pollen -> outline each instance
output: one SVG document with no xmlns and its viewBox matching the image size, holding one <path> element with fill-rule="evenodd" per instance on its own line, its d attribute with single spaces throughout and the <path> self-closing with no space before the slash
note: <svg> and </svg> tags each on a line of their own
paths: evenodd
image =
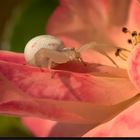
<svg viewBox="0 0 140 140">
<path fill-rule="evenodd" d="M 137 36 L 137 32 L 135 31 L 133 31 L 132 34 L 133 38 L 135 36 Z"/>
<path fill-rule="evenodd" d="M 139 42 L 140 44 L 140 33 L 139 33 L 136 31 L 132 31 L 132 33 L 129 29 L 128 31 L 128 28 L 124 27 L 122 28 L 122 32 L 126 33 L 130 33 L 131 37 L 130 35 L 130 39 L 128 39 L 128 42 L 130 45 L 131 43 L 134 48 Z"/>
<path fill-rule="evenodd" d="M 122 32 L 127 33 L 128 31 L 129 30 L 125 27 L 123 27 L 122 30 Z"/>
<path fill-rule="evenodd" d="M 128 39 L 128 43 L 131 44 L 132 44 L 132 40 L 130 39 Z"/>
<path fill-rule="evenodd" d="M 123 27 L 122 30 L 123 33 L 129 33 L 130 37 L 131 38 L 127 40 L 130 45 L 131 43 L 132 47 L 132 48 L 125 49 L 119 48 L 115 51 L 115 56 L 118 57 L 119 57 L 125 61 L 127 60 L 129 54 L 133 49 L 134 47 L 135 49 L 136 45 L 140 43 L 140 33 L 139 33 L 136 31 L 130 31 L 127 27 Z"/>
</svg>

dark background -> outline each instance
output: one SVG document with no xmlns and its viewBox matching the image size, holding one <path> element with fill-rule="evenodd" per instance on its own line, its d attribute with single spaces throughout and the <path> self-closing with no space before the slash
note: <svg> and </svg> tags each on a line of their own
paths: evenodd
<svg viewBox="0 0 140 140">
<path fill-rule="evenodd" d="M 0 6 L 0 50 L 9 50 L 17 52 L 23 52 L 24 48 L 26 44 L 31 38 L 40 34 L 46 34 L 45 30 L 47 23 L 49 17 L 53 11 L 59 3 L 58 0 L 2 0 Z M 16 117 L 10 117 L 2 115 L 0 115 L 0 136 L 32 136 L 32 135 L 28 129 L 21 123 L 20 118 Z"/>
</svg>

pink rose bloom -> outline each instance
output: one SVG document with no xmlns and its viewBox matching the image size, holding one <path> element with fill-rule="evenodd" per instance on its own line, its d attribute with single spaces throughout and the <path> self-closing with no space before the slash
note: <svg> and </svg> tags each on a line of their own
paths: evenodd
<svg viewBox="0 0 140 140">
<path fill-rule="evenodd" d="M 25 61 L 23 54 L 16 53 L 8 51 L 0 51 L 0 113 L 2 114 L 15 115 L 21 117 L 23 122 L 35 136 L 68 136 L 72 137 L 77 136 L 89 137 L 104 136 L 114 136 L 118 137 L 123 136 L 140 136 L 139 113 L 140 105 L 139 101 L 140 99 L 139 89 L 140 85 L 139 74 L 139 43 L 127 54 L 128 57 L 126 61 L 114 54 L 119 47 L 130 50 L 129 49 L 133 45 L 126 42 L 128 35 L 121 32 L 121 28 L 124 26 L 131 30 L 138 30 L 140 21 L 138 16 L 140 3 L 136 0 L 97 0 L 61 0 L 59 5 L 50 18 L 47 28 L 47 34 L 51 34 L 57 36 L 63 40 L 66 47 L 74 47 L 89 46 L 89 48 L 82 51 L 81 54 L 84 61 L 87 62 L 87 66 L 83 66 L 80 62 L 74 61 L 64 64 L 59 65 L 54 69 L 55 77 L 52 79 L 47 68 L 42 73 L 39 68 L 27 65 L 23 65 Z M 126 51 L 122 51 L 126 56 Z M 96 42 L 97 44 L 92 43 L 90 42 Z"/>
</svg>

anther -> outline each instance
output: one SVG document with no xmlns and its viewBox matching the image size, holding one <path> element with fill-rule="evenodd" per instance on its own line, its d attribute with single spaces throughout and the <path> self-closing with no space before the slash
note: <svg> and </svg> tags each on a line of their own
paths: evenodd
<svg viewBox="0 0 140 140">
<path fill-rule="evenodd" d="M 131 35 L 133 36 L 137 36 L 137 32 L 135 31 L 133 31 Z"/>
<path fill-rule="evenodd" d="M 127 33 L 128 31 L 129 30 L 125 27 L 123 27 L 122 30 L 122 32 Z"/>
<path fill-rule="evenodd" d="M 130 39 L 128 39 L 128 43 L 131 44 L 132 44 L 132 40 Z"/>
<path fill-rule="evenodd" d="M 127 60 L 127 56 L 121 51 L 127 51 L 124 49 L 118 48 L 115 53 L 115 55 L 119 57 L 123 60 L 126 61 Z"/>
<path fill-rule="evenodd" d="M 116 56 L 119 56 L 121 49 L 117 49 L 117 51 L 115 53 Z"/>
</svg>

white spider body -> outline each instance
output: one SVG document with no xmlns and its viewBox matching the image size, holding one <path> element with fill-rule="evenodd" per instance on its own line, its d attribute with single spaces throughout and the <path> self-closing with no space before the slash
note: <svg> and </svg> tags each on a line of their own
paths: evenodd
<svg viewBox="0 0 140 140">
<path fill-rule="evenodd" d="M 24 53 L 25 59 L 27 64 L 40 67 L 47 67 L 51 69 L 52 68 L 58 64 L 66 63 L 70 61 L 78 59 L 81 60 L 80 55 L 79 51 L 78 53 L 74 48 L 64 48 L 64 45 L 62 41 L 53 36 L 47 35 L 40 35 L 42 36 L 38 36 L 30 40 L 25 47 Z"/>
</svg>

